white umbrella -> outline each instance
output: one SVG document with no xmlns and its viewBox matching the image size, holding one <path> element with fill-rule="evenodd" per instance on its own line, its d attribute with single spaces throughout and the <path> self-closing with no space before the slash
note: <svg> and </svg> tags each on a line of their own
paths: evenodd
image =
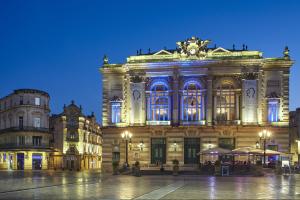
<svg viewBox="0 0 300 200">
<path fill-rule="evenodd" d="M 198 153 L 198 155 L 209 154 L 227 154 L 231 153 L 231 150 L 226 149 L 218 147 L 214 147 L 216 148 L 212 148 L 204 150 Z"/>
<path fill-rule="evenodd" d="M 261 154 L 261 150 L 259 149 L 257 149 L 253 147 L 242 147 L 232 150 L 232 153 L 235 154 Z"/>
</svg>

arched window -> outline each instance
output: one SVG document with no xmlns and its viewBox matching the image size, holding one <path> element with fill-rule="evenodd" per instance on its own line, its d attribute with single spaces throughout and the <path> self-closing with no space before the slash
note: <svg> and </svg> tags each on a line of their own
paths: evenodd
<svg viewBox="0 0 300 200">
<path fill-rule="evenodd" d="M 147 109 L 147 120 L 150 121 L 169 121 L 170 119 L 170 99 L 169 95 L 168 86 L 165 82 L 161 81 L 156 81 L 158 82 L 154 82 L 150 89 L 150 93 L 148 98 L 147 99 L 148 108 Z"/>
<path fill-rule="evenodd" d="M 200 84 L 196 81 L 189 81 L 184 85 L 184 89 L 182 93 L 181 104 L 181 120 L 184 121 L 199 121 L 204 120 L 205 116 L 204 99 L 204 94 L 201 90 Z"/>
<path fill-rule="evenodd" d="M 230 82 L 224 82 L 217 88 L 216 95 L 216 102 L 215 100 L 216 106 L 216 120 L 219 121 L 229 121 L 236 120 L 236 97 L 233 84 Z"/>
</svg>

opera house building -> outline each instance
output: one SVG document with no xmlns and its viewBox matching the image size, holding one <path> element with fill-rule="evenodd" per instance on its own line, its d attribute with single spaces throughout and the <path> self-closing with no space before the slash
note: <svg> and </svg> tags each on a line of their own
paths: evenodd
<svg viewBox="0 0 300 200">
<path fill-rule="evenodd" d="M 230 49 L 215 46 L 210 44 L 210 40 L 204 40 L 194 37 L 186 40 L 176 43 L 176 49 L 171 50 L 165 49 L 154 52 L 150 51 L 144 52 L 138 50 L 137 55 L 128 57 L 126 62 L 122 64 L 111 64 L 106 56 L 100 70 L 102 76 L 103 96 L 102 108 L 103 126 L 103 170 L 111 171 L 114 159 L 132 165 L 138 160 L 142 167 L 155 167 L 159 164 L 172 165 L 172 160 L 178 159 L 181 167 L 194 167 L 200 162 L 199 152 L 206 149 L 216 147 L 231 149 L 242 147 L 256 146 L 259 141 L 259 132 L 266 129 L 272 134 L 266 145 L 268 149 L 284 152 L 289 152 L 289 82 L 290 68 L 293 64 L 287 46 L 283 51 L 282 56 L 275 58 L 264 58 L 262 52 L 248 49 L 245 44 L 239 50 L 234 46 Z"/>
</svg>

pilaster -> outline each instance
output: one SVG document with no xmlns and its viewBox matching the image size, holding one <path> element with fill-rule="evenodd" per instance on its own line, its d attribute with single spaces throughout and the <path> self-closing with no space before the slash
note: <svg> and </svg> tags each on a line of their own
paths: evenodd
<svg viewBox="0 0 300 200">
<path fill-rule="evenodd" d="M 206 117 L 207 125 L 212 125 L 212 121 L 213 105 L 213 100 L 212 83 L 212 78 L 210 75 L 207 80 L 207 95 L 206 112 Z M 215 119 L 215 116 L 214 117 Z"/>
</svg>

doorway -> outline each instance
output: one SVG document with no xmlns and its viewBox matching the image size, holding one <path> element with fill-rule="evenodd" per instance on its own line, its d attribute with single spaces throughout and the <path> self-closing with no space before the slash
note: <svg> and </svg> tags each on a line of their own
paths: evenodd
<svg viewBox="0 0 300 200">
<path fill-rule="evenodd" d="M 42 168 L 42 154 L 32 154 L 32 169 L 35 170 L 41 170 Z"/>
<path fill-rule="evenodd" d="M 17 153 L 17 170 L 24 170 L 24 153 Z"/>
<path fill-rule="evenodd" d="M 200 162 L 199 157 L 197 154 L 200 152 L 200 139 L 198 138 L 185 138 L 184 141 L 184 163 L 187 164 L 198 164 Z"/>
<path fill-rule="evenodd" d="M 151 141 L 151 163 L 154 164 L 158 165 L 161 164 L 165 164 L 166 162 L 166 139 L 164 138 L 152 138 Z"/>
</svg>

